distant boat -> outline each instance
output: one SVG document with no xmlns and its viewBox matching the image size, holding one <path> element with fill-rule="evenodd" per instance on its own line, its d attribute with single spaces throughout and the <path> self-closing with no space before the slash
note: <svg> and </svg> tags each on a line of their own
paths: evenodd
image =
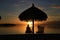
<svg viewBox="0 0 60 40">
<path fill-rule="evenodd" d="M 0 19 L 1 21 L 1 17 L 0 15 Z"/>
</svg>

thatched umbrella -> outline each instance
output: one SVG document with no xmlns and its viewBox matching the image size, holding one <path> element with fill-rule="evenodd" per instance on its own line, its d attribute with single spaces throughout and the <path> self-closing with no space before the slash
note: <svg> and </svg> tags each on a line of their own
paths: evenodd
<svg viewBox="0 0 60 40">
<path fill-rule="evenodd" d="M 31 5 L 33 6 L 27 9 L 19 15 L 19 19 L 22 21 L 27 21 L 32 20 L 33 22 L 33 35 L 34 33 L 34 20 L 36 20 L 43 21 L 47 19 L 47 14 L 46 16 L 45 12 L 42 11 L 34 6 L 34 4 Z"/>
</svg>

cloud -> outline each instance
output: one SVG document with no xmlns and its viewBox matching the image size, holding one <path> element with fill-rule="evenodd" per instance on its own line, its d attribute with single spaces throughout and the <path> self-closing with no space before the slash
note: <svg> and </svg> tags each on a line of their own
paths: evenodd
<svg viewBox="0 0 60 40">
<path fill-rule="evenodd" d="M 16 7 L 23 5 L 28 4 L 28 2 L 23 0 L 19 1 L 18 1 L 12 4 L 15 8 Z"/>
<path fill-rule="evenodd" d="M 47 21 L 47 22 L 54 21 L 60 21 L 60 15 L 49 15 Z"/>
<path fill-rule="evenodd" d="M 51 22 L 47 22 L 47 27 L 54 28 L 60 28 L 60 21 L 49 21 Z"/>
<path fill-rule="evenodd" d="M 51 8 L 55 8 L 60 9 L 60 5 L 52 5 Z"/>
<path fill-rule="evenodd" d="M 46 8 L 42 6 L 38 6 L 38 8 L 43 10 L 44 9 Z"/>
<path fill-rule="evenodd" d="M 20 6 L 20 4 L 14 3 L 13 6 L 15 7 Z"/>
<path fill-rule="evenodd" d="M 22 1 L 24 0 L 20 1 L 20 2 L 24 2 L 23 3 L 28 1 Z"/>
</svg>

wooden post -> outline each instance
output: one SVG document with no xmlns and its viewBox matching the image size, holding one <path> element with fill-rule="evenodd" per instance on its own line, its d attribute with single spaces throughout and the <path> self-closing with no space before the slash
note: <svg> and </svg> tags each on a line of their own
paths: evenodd
<svg viewBox="0 0 60 40">
<path fill-rule="evenodd" d="M 33 28 L 32 26 L 33 33 L 34 35 L 34 19 L 33 21 Z"/>
</svg>

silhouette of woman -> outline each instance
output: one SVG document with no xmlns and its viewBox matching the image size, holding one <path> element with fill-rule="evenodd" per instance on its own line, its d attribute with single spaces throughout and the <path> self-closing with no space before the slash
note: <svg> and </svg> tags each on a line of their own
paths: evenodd
<svg viewBox="0 0 60 40">
<path fill-rule="evenodd" d="M 29 24 L 26 29 L 26 32 L 24 33 L 32 33 L 31 28 L 30 30 Z"/>
</svg>

